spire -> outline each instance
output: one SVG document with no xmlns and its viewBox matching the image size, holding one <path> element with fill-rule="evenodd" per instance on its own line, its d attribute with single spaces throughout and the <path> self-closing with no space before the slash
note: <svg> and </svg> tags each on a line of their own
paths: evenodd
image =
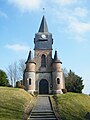
<svg viewBox="0 0 90 120">
<path fill-rule="evenodd" d="M 48 29 L 46 20 L 44 16 L 43 16 L 40 27 L 38 32 L 48 32 Z"/>
<path fill-rule="evenodd" d="M 57 51 L 55 51 L 54 60 L 55 63 L 61 63 L 62 65 L 62 63 L 58 58 Z"/>
<path fill-rule="evenodd" d="M 37 63 L 33 60 L 35 59 L 32 59 L 32 53 L 30 49 L 29 53 L 28 58 L 26 62 L 26 64 L 29 63 L 35 63 L 35 64 Z"/>
<path fill-rule="evenodd" d="M 57 60 L 58 59 L 57 52 L 58 51 L 55 51 L 54 60 Z"/>
<path fill-rule="evenodd" d="M 25 62 L 27 63 L 31 61 L 31 50 L 30 50 L 27 61 Z"/>
</svg>

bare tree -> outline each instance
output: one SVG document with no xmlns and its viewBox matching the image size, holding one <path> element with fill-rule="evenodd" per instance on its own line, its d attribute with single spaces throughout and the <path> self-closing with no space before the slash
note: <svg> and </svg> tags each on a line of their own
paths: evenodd
<svg viewBox="0 0 90 120">
<path fill-rule="evenodd" d="M 25 60 L 21 59 L 22 60 L 19 60 L 18 64 L 16 61 L 12 64 L 9 65 L 7 71 L 8 76 L 9 80 L 9 83 L 13 86 L 15 86 L 17 81 L 23 80 L 23 75 L 25 68 Z"/>
<path fill-rule="evenodd" d="M 18 67 L 17 62 L 14 62 L 13 67 L 13 75 L 14 85 L 15 87 L 16 82 L 17 82 L 19 77 L 18 74 Z"/>
<path fill-rule="evenodd" d="M 15 63 L 9 65 L 7 71 L 8 76 L 10 84 L 13 86 L 15 86 L 16 82 L 18 79 L 18 71 L 17 62 L 13 62 Z"/>
<path fill-rule="evenodd" d="M 9 83 L 13 86 L 14 86 L 13 75 L 13 65 L 11 64 L 8 66 L 7 73 L 9 79 Z"/>
<path fill-rule="evenodd" d="M 26 64 L 25 66 L 25 60 L 21 59 L 22 60 L 19 60 L 18 68 L 19 74 L 19 79 L 22 80 L 23 80 L 23 75 L 25 68 Z"/>
</svg>

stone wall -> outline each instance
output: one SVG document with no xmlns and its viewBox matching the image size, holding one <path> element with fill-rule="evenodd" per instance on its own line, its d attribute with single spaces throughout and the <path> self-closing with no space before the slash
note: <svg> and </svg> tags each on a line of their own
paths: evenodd
<svg viewBox="0 0 90 120">
<path fill-rule="evenodd" d="M 25 89 L 29 91 L 31 93 L 33 93 L 35 90 L 35 72 L 25 72 Z M 31 79 L 31 84 L 29 84 L 29 79 Z"/>
<path fill-rule="evenodd" d="M 41 61 L 41 56 L 44 54 L 46 57 L 46 67 L 45 71 L 50 72 L 51 70 L 52 56 L 52 50 L 35 50 L 34 55 L 35 57 L 34 58 L 36 62 L 36 71 L 38 72 L 42 72 Z"/>
<path fill-rule="evenodd" d="M 31 72 L 29 71 L 33 72 L 31 71 L 35 72 L 35 68 L 36 64 L 34 63 L 27 63 L 26 66 L 26 72 Z"/>
<path fill-rule="evenodd" d="M 39 82 L 43 79 L 47 80 L 49 85 L 49 93 L 51 93 L 50 87 L 51 85 L 51 73 L 36 73 L 36 78 L 35 85 L 36 87 L 35 88 L 38 93 L 39 93 Z M 42 87 L 43 87 L 43 86 L 42 85 Z"/>
<path fill-rule="evenodd" d="M 64 84 L 63 73 L 62 71 L 54 71 L 53 73 L 52 71 L 53 81 L 53 92 L 56 93 L 61 93 L 62 91 L 61 90 L 65 88 Z M 58 78 L 60 81 L 60 83 L 58 85 L 57 80 Z"/>
</svg>

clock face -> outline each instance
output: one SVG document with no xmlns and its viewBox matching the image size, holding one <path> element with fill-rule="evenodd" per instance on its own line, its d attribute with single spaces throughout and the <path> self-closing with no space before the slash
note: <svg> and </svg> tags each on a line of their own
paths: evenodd
<svg viewBox="0 0 90 120">
<path fill-rule="evenodd" d="M 46 35 L 42 34 L 41 37 L 45 39 L 46 37 Z"/>
</svg>

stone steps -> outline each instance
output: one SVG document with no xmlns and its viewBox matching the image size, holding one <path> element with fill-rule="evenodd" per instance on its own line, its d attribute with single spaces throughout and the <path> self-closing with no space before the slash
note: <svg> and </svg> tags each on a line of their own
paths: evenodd
<svg viewBox="0 0 90 120">
<path fill-rule="evenodd" d="M 30 120 L 58 120 L 55 118 L 29 118 L 31 119 L 27 119 Z"/>
<path fill-rule="evenodd" d="M 57 120 L 55 116 L 54 112 L 32 112 L 29 119 L 27 120 Z"/>
<path fill-rule="evenodd" d="M 57 120 L 57 119 L 51 107 L 51 103 L 49 97 L 48 96 L 46 97 L 40 97 L 38 98 L 36 106 L 34 107 L 28 119 L 29 120 Z"/>
</svg>

